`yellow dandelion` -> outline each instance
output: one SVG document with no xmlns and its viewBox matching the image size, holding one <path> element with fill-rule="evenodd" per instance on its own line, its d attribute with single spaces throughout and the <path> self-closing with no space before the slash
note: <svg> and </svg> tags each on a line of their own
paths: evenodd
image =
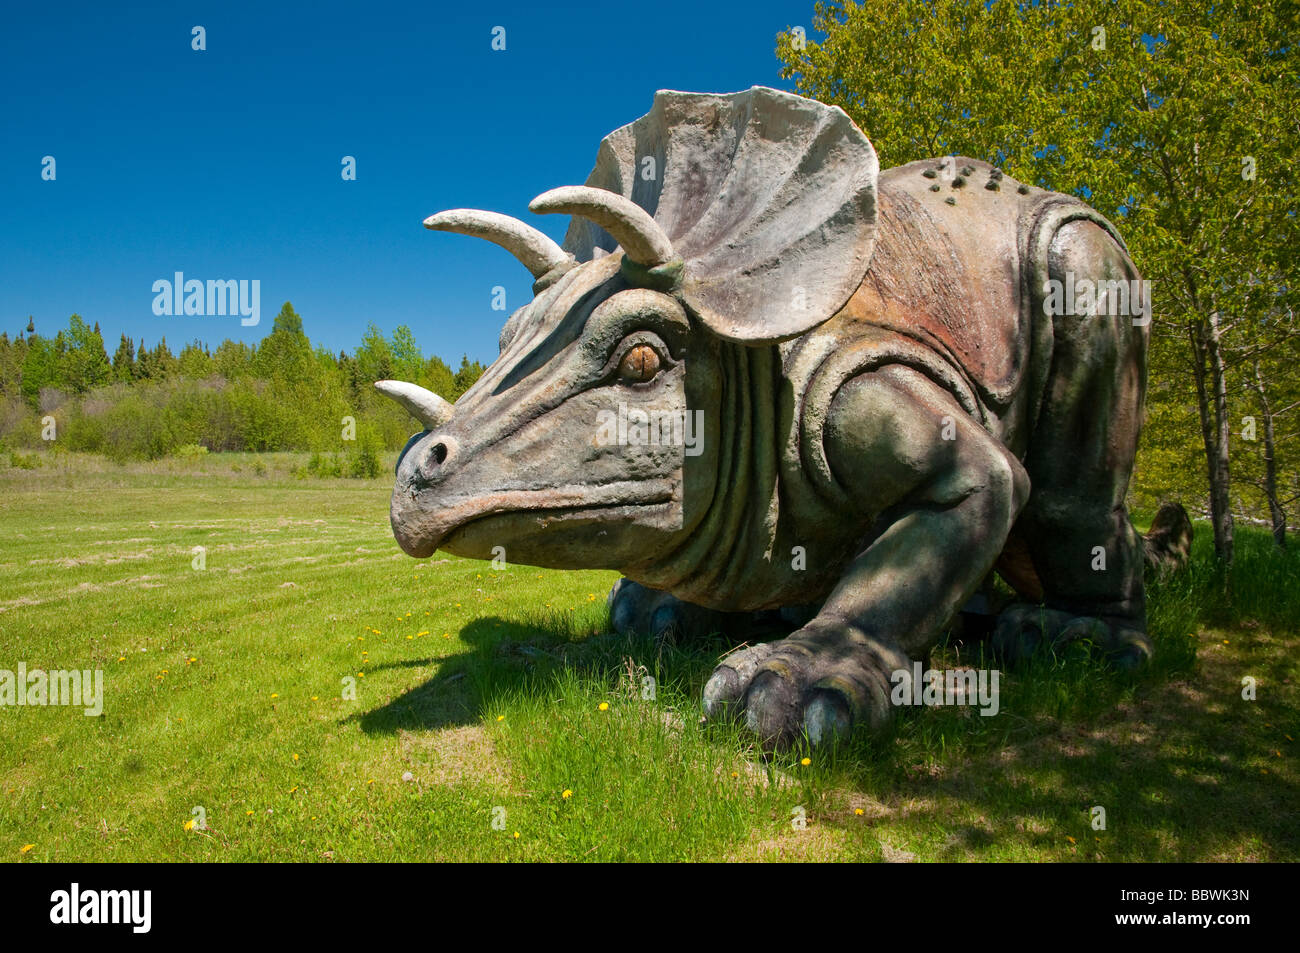
<svg viewBox="0 0 1300 953">
<path fill-rule="evenodd" d="M 363 672 L 358 672 L 358 677 L 365 677 L 365 673 Z"/>
<path fill-rule="evenodd" d="M 562 799 L 568 799 L 572 797 L 573 791 L 569 789 L 565 789 L 562 793 Z"/>
<path fill-rule="evenodd" d="M 372 785 L 375 783 L 375 779 L 372 779 L 368 780 L 367 785 Z"/>
<path fill-rule="evenodd" d="M 802 766 L 809 766 L 811 763 L 811 759 L 808 757 L 804 757 L 800 762 Z"/>
<path fill-rule="evenodd" d="M 498 715 L 497 718 L 497 722 L 501 722 L 505 720 L 505 716 L 503 715 Z"/>
<path fill-rule="evenodd" d="M 599 703 L 598 710 L 601 711 L 607 711 L 609 708 L 609 704 L 605 702 Z"/>
<path fill-rule="evenodd" d="M 513 838 L 517 840 L 520 836 L 520 833 L 516 830 L 513 834 Z"/>
<path fill-rule="evenodd" d="M 277 693 L 271 693 L 271 698 L 274 699 L 279 697 Z"/>
<path fill-rule="evenodd" d="M 116 660 L 120 662 L 125 660 L 125 656 L 121 656 Z"/>
<path fill-rule="evenodd" d="M 298 785 L 296 785 L 290 789 L 288 793 L 291 794 L 295 793 L 298 789 Z"/>
<path fill-rule="evenodd" d="M 292 759 L 293 761 L 297 761 L 299 760 L 299 756 L 296 752 L 292 754 Z"/>
<path fill-rule="evenodd" d="M 1071 836 L 1067 836 L 1067 841 L 1072 844 L 1076 844 L 1076 840 Z"/>
<path fill-rule="evenodd" d="M 1223 641 L 1222 639 L 1222 644 L 1226 645 L 1230 644 L 1229 640 L 1225 639 Z"/>
<path fill-rule="evenodd" d="M 734 771 L 732 772 L 731 773 L 731 778 L 733 779 L 737 779 L 740 777 L 739 776 L 738 772 Z"/>
<path fill-rule="evenodd" d="M 246 816 L 252 816 L 255 812 L 251 810 L 247 810 L 249 811 L 246 811 Z"/>
<path fill-rule="evenodd" d="M 413 635 L 409 635 L 405 638 L 407 638 L 407 640 L 413 640 L 414 636 Z"/>
<path fill-rule="evenodd" d="M 183 826 L 184 830 L 189 831 L 194 830 L 195 822 L 193 817 L 185 822 Z"/>
<path fill-rule="evenodd" d="M 318 700 L 318 696 L 311 696 L 311 700 L 315 701 Z"/>
<path fill-rule="evenodd" d="M 861 808 L 855 808 L 854 811 L 855 816 L 864 816 L 865 811 Z"/>
<path fill-rule="evenodd" d="M 33 844 L 28 844 L 23 846 L 19 850 L 20 854 L 25 854 L 31 851 L 37 845 Z"/>
</svg>

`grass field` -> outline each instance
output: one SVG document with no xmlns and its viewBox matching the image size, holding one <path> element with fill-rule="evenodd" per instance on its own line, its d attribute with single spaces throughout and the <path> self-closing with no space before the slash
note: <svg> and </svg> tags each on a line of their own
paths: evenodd
<svg viewBox="0 0 1300 953">
<path fill-rule="evenodd" d="M 103 669 L 106 685 L 101 717 L 66 707 L 0 707 L 0 858 L 8 861 L 327 860 L 1295 860 L 1300 858 L 1296 752 L 1300 639 L 1300 557 L 1275 554 L 1267 535 L 1241 529 L 1233 576 L 1216 571 L 1202 526 L 1190 570 L 1152 592 L 1150 614 L 1158 661 L 1138 676 L 1117 677 L 1080 652 L 1003 675 L 1000 715 L 987 719 L 953 707 L 905 712 L 887 737 L 863 737 L 833 753 L 796 752 L 766 763 L 741 733 L 699 725 L 699 692 L 725 644 L 663 650 L 604 634 L 611 573 L 545 571 L 441 557 L 416 562 L 398 551 L 386 522 L 390 480 L 294 480 L 300 457 L 233 455 L 123 467 L 66 454 L 33 469 L 0 468 L 0 669 Z M 1242 699 L 1242 677 L 1256 679 L 1256 700 Z M 1105 808 L 1105 830 L 1093 829 L 1094 807 Z"/>
</svg>

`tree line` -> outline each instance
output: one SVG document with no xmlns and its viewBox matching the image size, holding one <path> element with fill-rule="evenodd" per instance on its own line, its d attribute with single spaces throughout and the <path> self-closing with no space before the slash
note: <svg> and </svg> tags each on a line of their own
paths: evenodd
<svg viewBox="0 0 1300 953">
<path fill-rule="evenodd" d="M 52 444 L 65 449 L 107 454 L 114 459 L 154 459 L 190 446 L 216 451 L 306 450 L 321 452 L 398 450 L 418 426 L 403 410 L 374 391 L 372 382 L 390 377 L 418 383 L 452 402 L 471 386 L 485 368 L 464 356 L 455 372 L 440 356 L 424 357 L 409 327 L 400 326 L 387 338 L 372 322 L 352 354 L 313 347 L 292 304 L 286 301 L 266 338 L 254 345 L 227 339 L 213 350 L 196 340 L 174 354 L 162 337 L 151 347 L 122 335 L 110 359 L 99 327 L 74 314 L 52 337 L 39 334 L 32 319 L 12 338 L 0 331 L 0 444 L 29 448 Z"/>
</svg>

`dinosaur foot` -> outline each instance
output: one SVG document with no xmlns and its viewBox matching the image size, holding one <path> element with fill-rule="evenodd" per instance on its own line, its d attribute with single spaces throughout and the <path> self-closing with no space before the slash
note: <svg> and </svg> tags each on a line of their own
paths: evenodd
<svg viewBox="0 0 1300 953">
<path fill-rule="evenodd" d="M 744 611 L 731 612 L 714 610 L 684 601 L 670 594 L 624 578 L 613 586 L 607 600 L 612 627 L 622 635 L 651 635 L 658 645 L 674 645 L 720 633 L 733 641 L 751 641 L 784 636 L 815 615 L 816 607 L 790 607 L 779 610 Z"/>
<path fill-rule="evenodd" d="M 615 631 L 624 635 L 651 635 L 657 644 L 676 644 L 680 641 L 699 638 L 726 630 L 730 624 L 729 613 L 712 610 L 683 601 L 666 592 L 649 588 L 624 577 L 618 581 L 611 590 L 607 599 L 611 622 Z"/>
<path fill-rule="evenodd" d="M 718 665 L 702 693 L 706 720 L 741 719 L 769 750 L 787 748 L 805 735 L 814 746 L 833 743 L 859 726 L 880 727 L 892 717 L 890 673 L 911 667 L 909 658 L 900 650 L 872 638 L 850 624 L 836 620 L 815 619 L 785 639 L 744 648 L 729 655 Z"/>
<path fill-rule="evenodd" d="M 1002 611 L 994 631 L 992 643 L 995 654 L 1010 664 L 1027 658 L 1044 645 L 1055 649 L 1074 642 L 1087 641 L 1108 658 L 1117 669 L 1130 670 L 1142 665 L 1152 657 L 1154 650 L 1150 639 L 1145 632 L 1128 621 L 1085 616 L 1027 604 L 1015 604 Z"/>
</svg>

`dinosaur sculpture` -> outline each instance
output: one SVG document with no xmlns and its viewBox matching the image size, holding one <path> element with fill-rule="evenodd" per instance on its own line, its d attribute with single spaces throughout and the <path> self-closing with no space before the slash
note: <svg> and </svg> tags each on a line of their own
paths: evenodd
<svg viewBox="0 0 1300 953">
<path fill-rule="evenodd" d="M 529 208 L 574 216 L 563 248 L 523 221 L 486 211 L 454 210 L 432 215 L 426 227 L 484 237 L 510 250 L 532 272 L 534 299 L 511 315 L 500 336 L 500 356 L 454 406 L 412 383 L 377 383 L 424 425 L 399 458 L 390 516 L 397 542 L 413 557 L 439 550 L 484 559 L 503 546 L 508 561 L 549 567 L 618 569 L 625 577 L 609 595 L 613 623 L 621 629 L 731 632 L 736 615 L 781 610 L 799 625 L 788 637 L 742 649 L 722 659 L 703 692 L 705 717 L 738 716 L 769 745 L 786 745 L 805 733 L 815 744 L 890 717 L 891 673 L 924 658 L 952 619 L 995 569 L 1024 598 L 998 618 L 994 644 L 1005 654 L 1087 637 L 1122 665 L 1140 664 L 1153 650 L 1145 631 L 1143 561 L 1176 558 L 1191 536 L 1182 507 L 1165 508 L 1145 541 L 1131 526 L 1124 503 L 1142 421 L 1149 314 L 1138 274 L 1112 224 L 1075 198 L 1021 184 L 985 162 L 956 157 L 915 162 L 880 174 L 872 145 L 841 109 L 758 86 L 729 96 L 660 91 L 649 114 L 607 136 L 586 184 L 546 191 Z M 1086 287 L 1092 298 L 1060 302 L 1060 289 Z"/>
</svg>

